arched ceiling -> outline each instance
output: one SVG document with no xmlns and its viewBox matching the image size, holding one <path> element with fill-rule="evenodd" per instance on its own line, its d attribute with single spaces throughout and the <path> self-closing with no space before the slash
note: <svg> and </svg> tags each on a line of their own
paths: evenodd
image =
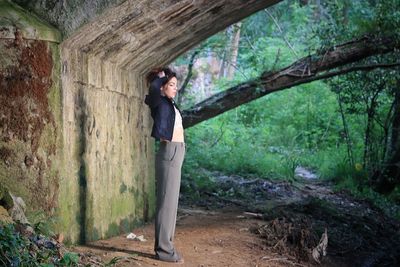
<svg viewBox="0 0 400 267">
<path fill-rule="evenodd" d="M 217 0 L 213 1 L 201 0 L 127 0 L 119 5 L 109 8 L 90 22 L 77 30 L 64 41 L 63 47 L 72 50 L 77 50 L 97 59 L 115 64 L 115 67 L 135 71 L 135 73 L 143 73 L 153 66 L 168 63 L 181 54 L 208 37 L 259 10 L 277 3 L 280 0 Z"/>
</svg>

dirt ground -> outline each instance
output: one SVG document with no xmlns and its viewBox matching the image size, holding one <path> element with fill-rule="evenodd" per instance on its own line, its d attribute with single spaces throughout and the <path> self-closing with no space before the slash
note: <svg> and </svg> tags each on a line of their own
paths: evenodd
<svg viewBox="0 0 400 267">
<path fill-rule="evenodd" d="M 222 176 L 215 179 L 219 189 L 230 194 L 228 195 L 204 192 L 195 200 L 191 199 L 183 187 L 178 214 L 175 242 L 175 246 L 183 256 L 185 261 L 181 266 L 312 266 L 399 266 L 400 253 L 399 222 L 387 216 L 380 210 L 361 200 L 357 200 L 344 193 L 334 193 L 329 184 L 313 180 L 302 180 L 298 183 L 273 182 L 260 179 L 247 179 L 237 176 Z M 85 246 L 74 247 L 69 249 L 80 254 L 90 266 L 102 266 L 101 262 L 111 262 L 110 266 L 174 266 L 178 264 L 165 263 L 154 259 L 153 247 L 154 241 L 154 224 L 149 224 L 131 231 L 137 235 L 143 235 L 148 240 L 143 242 L 126 239 L 126 234 L 106 240 L 101 240 Z M 319 265 L 312 255 L 317 247 L 321 248 L 324 244 L 322 236 L 326 229 L 325 249 L 328 255 L 318 257 Z"/>
<path fill-rule="evenodd" d="M 265 246 L 260 238 L 251 232 L 250 228 L 260 226 L 260 221 L 253 218 L 244 217 L 242 211 L 236 210 L 206 211 L 197 209 L 180 209 L 177 224 L 177 230 L 175 238 L 175 245 L 184 258 L 184 266 L 287 266 L 285 259 L 277 255 L 269 255 L 265 250 Z M 92 244 L 88 247 L 76 247 L 73 251 L 80 252 L 90 252 L 101 257 L 103 260 L 108 261 L 115 257 L 123 257 L 126 259 L 119 260 L 116 266 L 175 266 L 175 264 L 161 262 L 153 258 L 154 231 L 153 229 L 154 225 L 150 224 L 133 230 L 136 235 L 143 235 L 148 240 L 144 242 L 128 240 L 124 235 L 106 240 L 99 241 Z"/>
</svg>

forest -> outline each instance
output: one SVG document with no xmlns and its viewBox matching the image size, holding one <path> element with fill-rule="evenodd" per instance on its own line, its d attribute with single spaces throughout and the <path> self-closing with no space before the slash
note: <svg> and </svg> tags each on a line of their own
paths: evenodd
<svg viewBox="0 0 400 267">
<path fill-rule="evenodd" d="M 400 198 L 400 164 L 399 151 L 400 95 L 399 50 L 388 48 L 399 41 L 400 16 L 399 0 L 384 1 L 284 1 L 270 8 L 257 13 L 213 36 L 177 59 L 172 65 L 182 74 L 178 101 L 184 112 L 184 119 L 186 123 L 188 148 L 184 169 L 184 177 L 202 187 L 212 187 L 210 177 L 197 170 L 202 168 L 227 174 L 255 175 L 261 177 L 292 182 L 296 180 L 296 168 L 308 168 L 321 179 L 333 182 L 338 190 L 345 189 L 355 195 L 369 199 L 383 206 L 398 205 Z M 289 69 L 292 80 L 276 79 L 272 76 L 285 75 Z M 343 49 L 344 53 L 336 57 L 330 53 Z M 353 58 L 365 52 L 365 56 L 360 61 Z M 325 67 L 321 62 L 335 61 Z M 400 214 L 397 208 L 395 216 L 399 218 Z M 278 86 L 272 85 L 271 78 Z"/>
</svg>

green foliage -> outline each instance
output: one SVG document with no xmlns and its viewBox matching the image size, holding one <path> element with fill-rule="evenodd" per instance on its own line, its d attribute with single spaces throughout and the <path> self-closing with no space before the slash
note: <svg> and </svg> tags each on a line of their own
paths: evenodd
<svg viewBox="0 0 400 267">
<path fill-rule="evenodd" d="M 395 34 L 399 40 L 400 38 L 400 0 L 387 0 L 383 1 L 378 1 L 376 8 L 376 29 L 378 33 L 385 34 Z"/>
<path fill-rule="evenodd" d="M 47 236 L 53 236 L 54 234 L 53 229 L 57 222 L 57 218 L 53 216 L 51 217 L 47 216 L 44 212 L 39 210 L 32 213 L 27 214 L 27 216 L 32 225 L 33 228 L 37 234 L 41 234 Z"/>
<path fill-rule="evenodd" d="M 15 224 L 5 224 L 0 226 L 0 266 L 23 267 L 29 267 L 38 266 L 42 267 L 65 266 L 78 266 L 79 256 L 75 253 L 66 252 L 60 259 L 59 251 L 55 248 L 37 247 L 33 240 L 22 234 L 17 230 Z"/>
<path fill-rule="evenodd" d="M 394 93 L 397 88 L 397 82 L 400 78 L 399 72 L 395 69 L 378 69 L 368 72 L 357 72 L 351 73 L 332 79 L 329 83 L 333 92 L 341 96 L 339 100 L 343 104 L 346 119 L 350 121 L 349 126 L 352 140 L 359 146 L 363 146 L 363 150 L 359 156 L 362 163 L 370 175 L 381 168 L 387 154 L 386 152 L 388 145 L 390 126 L 393 119 L 393 111 Z M 396 60 L 396 54 L 389 54 L 384 56 L 374 57 L 364 60 L 363 64 L 376 64 Z M 354 118 L 362 118 L 364 122 L 360 122 L 354 121 Z"/>
<path fill-rule="evenodd" d="M 24 263 L 26 266 L 32 262 L 32 259 L 30 259 L 29 251 L 28 251 L 26 246 L 27 240 L 20 235 L 19 233 L 15 232 L 14 225 L 10 224 L 5 225 L 0 225 L 0 261 L 3 266 L 23 266 Z"/>
<path fill-rule="evenodd" d="M 190 184 L 199 184 L 202 189 L 217 192 L 211 178 L 206 175 L 197 173 L 199 168 L 220 171 L 229 174 L 251 174 L 270 179 L 283 179 L 291 181 L 295 178 L 295 167 L 301 166 L 309 168 L 325 179 L 330 179 L 340 186 L 351 188 L 353 192 L 368 195 L 375 199 L 379 199 L 369 191 L 369 176 L 382 162 L 385 158 L 394 95 L 399 77 L 399 69 L 378 69 L 368 72 L 356 72 L 341 76 L 329 81 L 317 81 L 284 91 L 274 93 L 225 113 L 187 130 L 188 149 L 183 171 L 185 179 Z M 400 0 L 376 1 L 345 1 L 327 0 L 325 1 L 308 1 L 307 5 L 300 6 L 297 1 L 283 1 L 265 11 L 261 11 L 244 20 L 242 25 L 238 59 L 238 70 L 233 80 L 220 79 L 213 81 L 216 93 L 236 84 L 253 79 L 265 72 L 275 71 L 288 65 L 300 58 L 367 34 L 380 35 L 399 35 L 400 23 Z M 202 49 L 204 55 L 218 55 L 220 59 L 229 45 L 229 38 L 222 32 L 200 45 L 197 49 Z M 380 64 L 398 60 L 400 54 L 396 51 L 384 56 L 372 57 L 357 64 Z M 393 200 L 399 199 L 399 188 L 389 197 Z M 196 192 L 196 186 L 186 186 L 187 190 Z M 368 109 L 373 112 L 368 121 Z"/>
<path fill-rule="evenodd" d="M 63 257 L 60 261 L 59 264 L 62 266 L 77 266 L 79 262 L 79 255 L 75 253 L 67 252 L 69 253 L 65 253 Z"/>
<path fill-rule="evenodd" d="M 301 164 L 308 164 L 304 159 L 311 151 L 317 151 L 321 148 L 327 148 L 339 141 L 340 122 L 336 111 L 337 105 L 335 97 L 323 83 L 317 82 L 302 86 L 295 90 L 283 91 L 258 100 L 223 114 L 213 119 L 204 122 L 187 130 L 188 151 L 185 164 L 186 168 L 194 169 L 201 167 L 212 170 L 222 171 L 232 174 L 244 174 L 253 173 L 262 177 L 293 180 L 295 168 Z M 326 117 L 321 115 L 321 110 L 328 112 Z M 318 166 L 317 162 L 312 166 Z"/>
</svg>

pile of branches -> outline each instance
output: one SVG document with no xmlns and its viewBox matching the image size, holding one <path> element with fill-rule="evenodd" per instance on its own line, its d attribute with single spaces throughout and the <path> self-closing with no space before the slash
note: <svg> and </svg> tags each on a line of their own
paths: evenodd
<svg viewBox="0 0 400 267">
<path fill-rule="evenodd" d="M 306 217 L 301 217 L 290 219 L 284 217 L 280 217 L 269 221 L 264 225 L 255 230 L 257 234 L 261 236 L 265 241 L 268 247 L 272 248 L 272 251 L 282 255 L 289 255 L 299 260 L 309 262 L 314 261 L 320 264 L 320 259 L 325 256 L 328 243 L 328 238 L 326 228 L 320 239 L 316 231 L 312 227 L 311 221 Z"/>
</svg>

